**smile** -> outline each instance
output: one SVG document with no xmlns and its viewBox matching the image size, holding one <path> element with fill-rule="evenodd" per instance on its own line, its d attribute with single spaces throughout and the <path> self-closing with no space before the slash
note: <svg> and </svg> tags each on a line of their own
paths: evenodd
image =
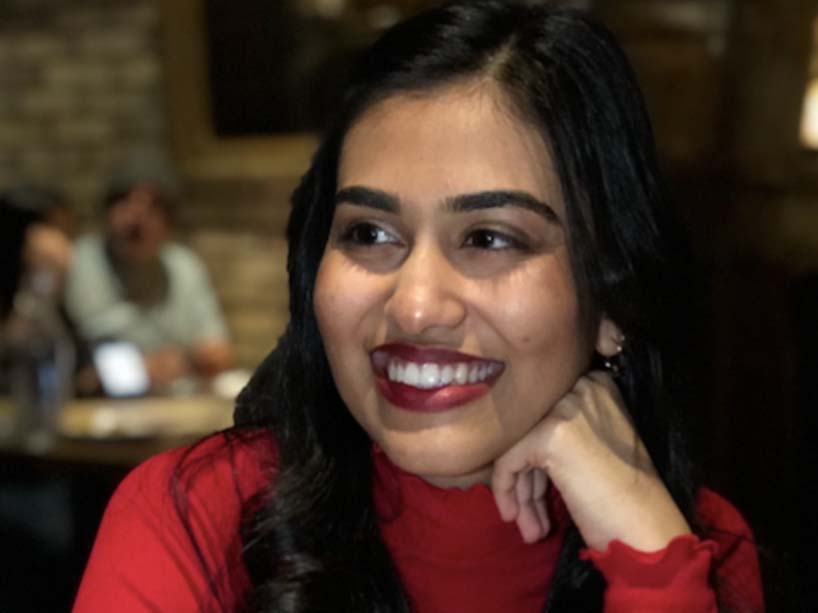
<svg viewBox="0 0 818 613">
<path fill-rule="evenodd" d="M 405 362 L 398 359 L 391 359 L 387 369 L 388 379 L 392 382 L 402 383 L 406 385 L 423 389 L 430 389 L 439 388 L 454 384 L 459 385 L 479 383 L 485 381 L 500 370 L 502 366 L 495 362 L 486 362 L 470 364 L 464 363 L 448 364 Z"/>
<path fill-rule="evenodd" d="M 492 386 L 504 369 L 504 362 L 478 357 L 443 348 L 425 348 L 399 343 L 391 343 L 377 347 L 370 355 L 378 391 L 388 401 L 399 408 L 423 412 L 448 410 L 469 402 L 489 392 Z"/>
</svg>

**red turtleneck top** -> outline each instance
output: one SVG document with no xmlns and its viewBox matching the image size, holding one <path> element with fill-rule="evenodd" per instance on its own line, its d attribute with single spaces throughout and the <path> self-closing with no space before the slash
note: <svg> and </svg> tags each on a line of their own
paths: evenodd
<svg viewBox="0 0 818 613">
<path fill-rule="evenodd" d="M 215 436 L 196 447 L 163 453 L 142 464 L 123 481 L 108 505 L 74 607 L 74 613 L 173 611 L 239 611 L 251 585 L 241 561 L 239 529 L 243 508 L 265 492 L 275 474 L 275 450 L 267 435 L 261 432 L 240 441 Z M 547 498 L 553 531 L 533 546 L 523 543 L 515 524 L 502 523 L 488 487 L 476 486 L 467 490 L 441 490 L 393 466 L 383 453 L 374 451 L 374 497 L 381 521 L 381 534 L 395 564 L 415 612 L 542 613 L 570 517 L 555 490 Z M 735 613 L 764 611 L 758 563 L 751 532 L 736 510 L 715 493 L 703 489 L 697 502 L 700 515 L 713 537 L 705 542 L 693 536 L 678 537 L 663 550 L 643 554 L 615 540 L 605 552 L 585 550 L 580 555 L 595 564 L 607 581 L 605 613 L 649 611 L 697 613 L 717 612 L 716 600 Z M 178 466 L 184 466 L 186 478 L 177 482 Z M 181 496 L 174 496 L 173 489 L 183 483 Z M 713 577 L 718 593 L 710 587 Z"/>
</svg>

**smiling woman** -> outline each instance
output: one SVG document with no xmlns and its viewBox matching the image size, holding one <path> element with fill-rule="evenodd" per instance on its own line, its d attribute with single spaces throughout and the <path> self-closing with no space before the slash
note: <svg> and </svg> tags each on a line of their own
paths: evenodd
<svg viewBox="0 0 818 613">
<path fill-rule="evenodd" d="M 608 32 L 579 12 L 531 2 L 465 0 L 425 13 L 391 29 L 363 56 L 336 117 L 295 195 L 288 229 L 291 320 L 285 334 L 238 400 L 236 428 L 189 449 L 157 457 L 135 471 L 112 499 L 77 600 L 76 611 L 101 611 L 115 601 L 120 609 L 298 611 L 608 611 L 762 611 L 758 563 L 750 531 L 732 505 L 694 481 L 676 417 L 687 392 L 679 375 L 687 310 L 679 239 L 662 195 L 647 118 L 629 66 Z"/>
<path fill-rule="evenodd" d="M 577 299 L 561 223 L 566 211 L 547 148 L 539 133 L 516 119 L 496 86 L 475 82 L 412 96 L 395 96 L 365 112 L 346 136 L 338 172 L 338 196 L 333 223 L 316 282 L 314 304 L 331 371 L 344 403 L 371 437 L 397 465 L 434 483 L 465 488 L 489 478 L 492 462 L 530 430 L 587 369 L 592 351 L 581 329 Z M 401 382 L 387 376 L 389 361 L 403 371 Z M 443 386 L 439 372 L 450 364 L 453 379 Z M 420 375 L 436 378 L 437 386 L 420 385 Z M 349 287 L 356 287 L 355 300 L 348 299 Z M 466 378 L 465 382 L 453 380 L 455 372 Z"/>
</svg>

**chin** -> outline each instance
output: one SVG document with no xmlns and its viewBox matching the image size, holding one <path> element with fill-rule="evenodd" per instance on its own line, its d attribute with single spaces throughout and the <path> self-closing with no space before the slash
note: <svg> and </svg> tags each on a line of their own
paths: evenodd
<svg viewBox="0 0 818 613">
<path fill-rule="evenodd" d="M 476 445 L 451 444 L 450 436 L 437 441 L 426 441 L 418 440 L 417 432 L 414 436 L 402 433 L 388 438 L 379 444 L 383 450 L 394 464 L 406 472 L 416 475 L 432 483 L 446 483 L 452 486 L 467 487 L 478 482 L 487 482 L 491 472 L 491 465 L 495 456 L 488 453 L 478 453 Z"/>
</svg>

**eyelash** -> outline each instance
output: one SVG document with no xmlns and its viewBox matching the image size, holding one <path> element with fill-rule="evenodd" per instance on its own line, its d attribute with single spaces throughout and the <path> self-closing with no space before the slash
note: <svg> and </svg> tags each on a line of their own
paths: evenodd
<svg viewBox="0 0 818 613">
<path fill-rule="evenodd" d="M 464 242 L 464 246 L 472 248 L 490 251 L 503 251 L 511 249 L 522 251 L 529 251 L 529 246 L 521 240 L 506 233 L 491 229 L 485 228 L 470 231 Z M 486 244 L 479 246 L 475 244 L 474 237 L 480 236 L 484 239 L 489 239 L 489 243 L 493 243 L 498 239 L 506 244 L 503 246 L 487 246 Z"/>
<path fill-rule="evenodd" d="M 355 222 L 350 225 L 343 231 L 339 237 L 339 241 L 344 244 L 366 247 L 385 244 L 395 244 L 399 242 L 391 233 L 376 225 L 368 222 Z M 378 234 L 390 236 L 391 240 L 381 241 L 364 239 L 359 233 L 362 231 L 368 231 L 371 239 L 373 234 Z"/>
<path fill-rule="evenodd" d="M 463 247 L 487 251 L 496 251 L 516 250 L 524 252 L 530 251 L 530 246 L 523 241 L 506 233 L 487 228 L 480 228 L 469 231 L 463 243 Z M 375 224 L 368 222 L 355 222 L 346 227 L 339 237 L 339 242 L 355 247 L 373 247 L 381 245 L 391 245 L 400 244 L 399 240 L 388 231 Z M 378 235 L 390 237 L 388 240 L 378 240 Z M 495 241 L 506 243 L 500 246 L 495 246 Z M 361 236 L 361 232 L 368 232 L 368 237 Z M 475 241 L 478 236 L 483 241 Z"/>
</svg>

